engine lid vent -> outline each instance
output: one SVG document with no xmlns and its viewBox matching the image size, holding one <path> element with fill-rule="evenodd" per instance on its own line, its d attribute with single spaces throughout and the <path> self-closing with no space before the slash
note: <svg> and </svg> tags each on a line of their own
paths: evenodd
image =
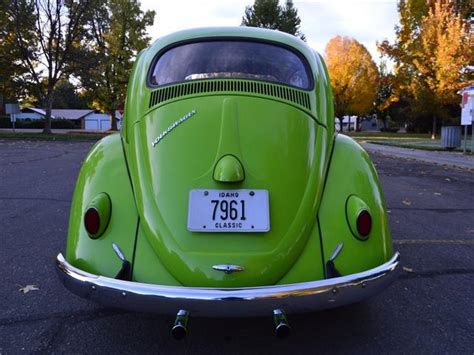
<svg viewBox="0 0 474 355">
<path fill-rule="evenodd" d="M 286 101 L 291 102 L 308 110 L 311 110 L 311 103 L 309 94 L 304 91 L 285 86 L 272 84 L 263 82 L 235 80 L 214 80 L 207 81 L 196 81 L 163 87 L 152 92 L 150 97 L 149 108 L 180 97 L 204 93 L 217 92 L 252 93 L 260 95 L 274 97 Z"/>
</svg>

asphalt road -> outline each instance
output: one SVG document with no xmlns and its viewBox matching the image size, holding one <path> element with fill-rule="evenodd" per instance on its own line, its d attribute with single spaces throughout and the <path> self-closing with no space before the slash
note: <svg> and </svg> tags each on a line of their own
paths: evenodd
<svg viewBox="0 0 474 355">
<path fill-rule="evenodd" d="M 293 331 L 290 337 L 280 340 L 273 337 L 272 318 L 238 319 L 190 319 L 190 335 L 183 341 L 176 341 L 168 335 L 172 318 L 105 308 L 70 295 L 57 280 L 53 261 L 58 251 L 64 250 L 70 203 L 75 181 L 81 162 L 92 143 L 47 142 L 0 140 L 0 354 L 40 352 L 111 353 L 145 352 L 162 353 L 363 353 L 474 353 L 474 172 L 373 154 L 386 197 L 395 246 L 402 254 L 404 268 L 399 279 L 387 290 L 365 302 L 338 309 L 288 317 Z M 28 284 L 40 288 L 24 294 L 18 290 Z"/>
</svg>

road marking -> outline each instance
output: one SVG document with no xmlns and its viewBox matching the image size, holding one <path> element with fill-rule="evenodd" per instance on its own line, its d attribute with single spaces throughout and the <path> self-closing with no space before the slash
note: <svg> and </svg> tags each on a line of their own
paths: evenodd
<svg viewBox="0 0 474 355">
<path fill-rule="evenodd" d="M 474 245 L 474 240 L 426 240 L 406 239 L 403 239 L 399 240 L 393 240 L 393 243 L 396 244 L 400 245 L 407 244 L 443 244 L 464 245 Z"/>
</svg>

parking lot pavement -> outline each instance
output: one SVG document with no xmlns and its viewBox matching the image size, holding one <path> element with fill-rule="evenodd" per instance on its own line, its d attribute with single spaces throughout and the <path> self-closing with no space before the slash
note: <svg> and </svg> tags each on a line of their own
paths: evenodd
<svg viewBox="0 0 474 355">
<path fill-rule="evenodd" d="M 384 189 L 395 248 L 401 251 L 403 268 L 400 278 L 386 290 L 368 301 L 342 308 L 304 315 L 289 315 L 292 333 L 287 339 L 279 340 L 274 337 L 271 317 L 250 319 L 190 319 L 190 333 L 184 341 L 174 341 L 168 333 L 172 318 L 105 308 L 78 298 L 66 291 L 56 278 L 53 261 L 58 251 L 64 251 L 70 203 L 75 182 L 81 163 L 93 142 L 45 142 L 0 140 L 0 280 L 0 353 L 38 352 L 113 353 L 142 352 L 167 353 L 316 353 L 396 353 L 472 353 L 474 349 L 474 308 L 472 304 L 474 291 L 474 173 L 465 170 L 445 167 L 377 154 L 372 155 Z M 35 285 L 38 289 L 24 294 L 18 290 L 27 285 Z"/>
</svg>

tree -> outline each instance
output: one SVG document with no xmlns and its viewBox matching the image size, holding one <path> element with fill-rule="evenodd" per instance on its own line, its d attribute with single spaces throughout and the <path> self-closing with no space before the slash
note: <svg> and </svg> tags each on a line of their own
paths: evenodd
<svg viewBox="0 0 474 355">
<path fill-rule="evenodd" d="M 10 1 L 0 0 L 0 86 L 0 112 L 3 107 L 3 102 L 13 102 L 17 101 L 19 97 L 24 95 L 26 89 L 25 84 L 21 79 L 26 71 L 21 62 L 21 53 L 15 43 L 15 26 L 7 11 L 10 5 Z M 30 22 L 31 24 L 32 20 L 27 18 L 21 22 L 22 26 L 21 30 L 31 43 L 33 41 L 33 31 L 27 27 Z M 25 16 L 30 17 L 31 13 L 25 12 Z"/>
<path fill-rule="evenodd" d="M 292 0 L 286 0 L 285 5 L 280 7 L 278 0 L 255 0 L 254 5 L 246 7 L 241 26 L 258 27 L 279 30 L 299 37 L 303 40 L 305 40 L 305 36 L 300 30 L 300 25 L 301 21 L 298 15 L 297 10 L 294 6 Z"/>
<path fill-rule="evenodd" d="M 432 139 L 436 137 L 437 119 L 445 117 L 448 109 L 454 102 L 459 100 L 457 93 L 459 89 L 473 82 L 472 77 L 472 72 L 466 65 L 474 61 L 474 49 L 469 44 L 469 34 L 467 23 L 462 17 L 467 15 L 456 10 L 465 11 L 464 1 L 452 2 L 445 0 L 419 1 L 412 1 L 402 0 L 399 5 L 400 19 L 400 26 L 396 27 L 396 40 L 394 44 L 384 41 L 378 45 L 382 53 L 392 59 L 395 63 L 395 71 L 398 84 L 398 95 L 409 103 L 414 115 L 430 117 L 432 121 Z"/>
<path fill-rule="evenodd" d="M 33 84 L 37 95 L 41 100 L 46 113 L 43 133 L 51 133 L 51 111 L 54 100 L 54 89 L 59 80 L 67 75 L 65 70 L 69 62 L 75 60 L 72 56 L 74 46 L 78 44 L 83 35 L 83 23 L 92 0 L 75 1 L 71 0 L 13 0 L 7 6 L 7 12 L 12 31 L 13 42 L 21 56 L 21 64 L 26 73 L 25 78 Z"/>
<path fill-rule="evenodd" d="M 299 37 L 303 40 L 306 39 L 305 35 L 300 31 L 300 27 L 301 21 L 298 15 L 297 10 L 294 6 L 292 0 L 287 0 L 281 14 L 281 25 L 279 29 L 284 32 L 289 33 L 295 36 Z"/>
<path fill-rule="evenodd" d="M 117 126 L 115 114 L 116 110 L 123 108 L 128 80 L 134 60 L 138 53 L 149 44 L 150 39 L 146 33 L 146 28 L 153 24 L 155 12 L 151 11 L 143 12 L 140 8 L 140 3 L 136 1 L 114 0 L 97 0 L 97 4 L 87 25 L 89 31 L 90 43 L 83 45 L 85 49 L 76 55 L 82 60 L 81 65 L 73 69 L 87 92 L 87 96 L 91 99 L 93 107 L 107 112 L 111 115 L 111 129 L 116 130 Z"/>
<path fill-rule="evenodd" d="M 360 116 L 365 115 L 372 111 L 376 93 L 378 78 L 377 68 L 370 54 L 365 47 L 353 38 L 337 36 L 328 41 L 325 51 L 325 58 L 328 69 L 334 96 L 335 112 L 335 116 L 340 120 L 340 129 L 342 132 L 342 123 L 345 115 L 355 115 Z"/>
<path fill-rule="evenodd" d="M 394 75 L 388 71 L 386 61 L 382 59 L 378 68 L 378 80 L 375 100 L 374 103 L 374 111 L 377 116 L 377 119 L 380 119 L 383 123 L 384 128 L 388 128 L 387 123 L 389 115 L 389 110 L 392 105 L 399 100 L 395 93 L 394 87 L 395 83 Z"/>
<path fill-rule="evenodd" d="M 87 108 L 87 104 L 85 98 L 79 94 L 75 86 L 67 80 L 63 79 L 57 83 L 54 93 L 55 101 L 54 107 L 58 109 L 82 109 Z"/>
<path fill-rule="evenodd" d="M 460 14 L 463 19 L 469 20 L 472 15 L 474 10 L 472 0 L 456 0 L 458 1 L 454 1 L 455 10 Z"/>
</svg>

